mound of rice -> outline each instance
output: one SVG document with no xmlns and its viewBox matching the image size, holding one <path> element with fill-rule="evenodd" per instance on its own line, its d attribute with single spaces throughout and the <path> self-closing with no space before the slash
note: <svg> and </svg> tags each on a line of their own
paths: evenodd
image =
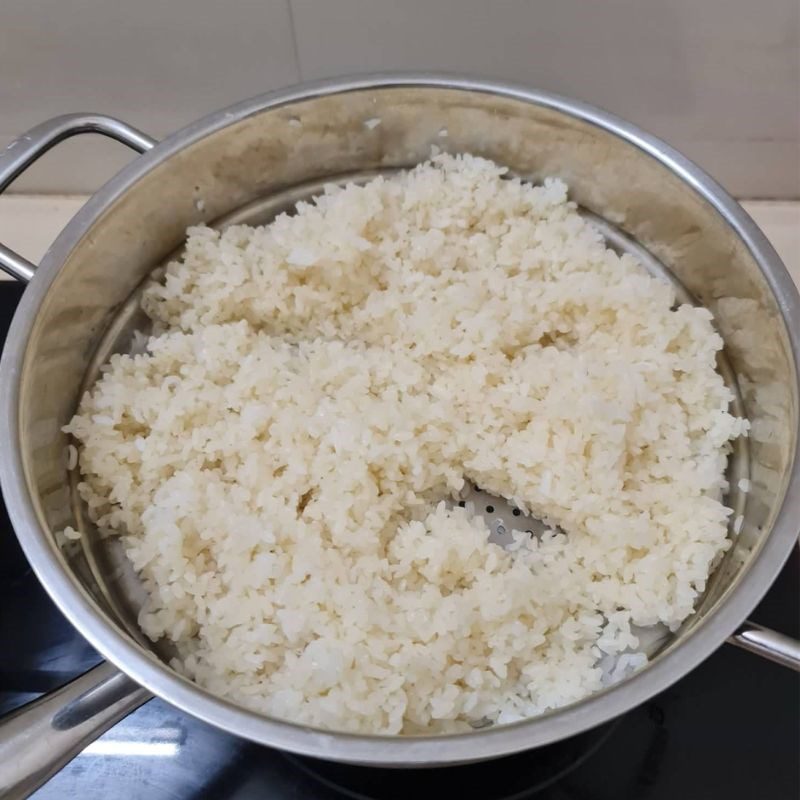
<svg viewBox="0 0 800 800">
<path fill-rule="evenodd" d="M 191 228 L 185 252 L 145 294 L 144 307 L 156 326 L 142 355 L 115 355 L 67 428 L 80 442 L 81 494 L 100 529 L 120 534 L 150 596 L 140 624 L 151 638 L 168 637 L 178 648 L 174 667 L 211 691 L 265 714 L 329 729 L 389 733 L 456 731 L 482 719 L 504 723 L 570 703 L 600 688 L 602 655 L 638 649 L 630 626 L 677 625 L 687 617 L 725 545 L 728 511 L 721 502 L 728 444 L 747 424 L 727 413 L 731 396 L 714 366 L 721 343 L 706 309 L 674 305 L 674 292 L 628 257 L 616 255 L 578 214 L 558 179 L 536 186 L 504 178 L 504 169 L 478 157 L 441 155 L 407 173 L 335 189 L 264 227 Z M 558 526 L 539 538 L 518 534 L 510 551 L 488 542 L 485 522 L 443 500 L 462 490 L 466 479 Z"/>
</svg>

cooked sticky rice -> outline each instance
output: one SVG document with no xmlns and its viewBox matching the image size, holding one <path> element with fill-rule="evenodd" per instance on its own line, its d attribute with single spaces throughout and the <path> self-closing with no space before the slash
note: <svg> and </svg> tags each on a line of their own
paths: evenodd
<svg viewBox="0 0 800 800">
<path fill-rule="evenodd" d="M 210 691 L 264 714 L 332 730 L 401 734 L 459 731 L 479 722 L 506 723 L 580 700 L 601 687 L 603 659 L 620 654 L 640 666 L 639 627 L 676 627 L 691 614 L 711 570 L 728 545 L 724 472 L 731 439 L 745 432 L 747 423 L 729 414 L 731 393 L 714 367 L 722 342 L 706 309 L 677 304 L 673 288 L 607 247 L 599 232 L 580 216 L 560 179 L 532 186 L 481 157 L 438 155 L 417 168 L 359 185 L 335 186 L 262 227 L 189 228 L 185 253 L 146 289 L 142 305 L 154 324 L 143 353 L 114 355 L 67 428 L 79 447 L 80 491 L 92 519 L 105 535 L 119 535 L 149 597 L 139 621 L 147 636 L 175 644 L 174 668 Z M 485 520 L 453 502 L 468 481 L 552 525 L 541 537 L 516 532 L 510 549 L 489 542 Z"/>
</svg>

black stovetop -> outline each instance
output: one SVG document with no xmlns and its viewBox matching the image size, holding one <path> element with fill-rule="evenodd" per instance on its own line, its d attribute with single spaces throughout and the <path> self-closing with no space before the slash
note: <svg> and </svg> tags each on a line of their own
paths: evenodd
<svg viewBox="0 0 800 800">
<path fill-rule="evenodd" d="M 359 798 L 419 800 L 448 797 L 481 799 L 537 797 L 546 800 L 791 800 L 800 797 L 800 677 L 795 673 L 725 645 L 693 672 L 664 693 L 612 723 L 569 740 L 514 757 L 461 768 L 403 771 L 346 767 L 282 754 L 223 733 L 155 699 L 106 733 L 33 796 L 39 800 L 190 800 L 281 800 Z M 0 715 L 61 684 L 99 661 L 96 653 L 64 619 L 41 588 L 19 549 L 4 508 L 0 510 Z M 800 635 L 800 550 L 795 549 L 780 577 L 752 617 L 757 621 L 796 636 Z M 22 289 L 15 284 L 0 281 L 0 340 L 4 336 Z"/>
</svg>

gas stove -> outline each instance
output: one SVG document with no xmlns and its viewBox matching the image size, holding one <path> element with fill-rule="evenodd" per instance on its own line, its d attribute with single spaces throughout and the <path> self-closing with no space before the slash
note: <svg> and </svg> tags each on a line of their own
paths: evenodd
<svg viewBox="0 0 800 800">
<path fill-rule="evenodd" d="M 38 800 L 140 800 L 263 800 L 368 798 L 378 800 L 441 798 L 451 793 L 462 799 L 487 800 L 536 797 L 545 800 L 723 800 L 787 800 L 800 796 L 800 676 L 788 670 L 725 645 L 692 673 L 653 700 L 607 725 L 550 746 L 492 762 L 443 769 L 399 770 L 344 766 L 295 756 L 255 745 L 202 723 L 156 699 L 141 707 L 92 744 L 33 796 Z M 98 662 L 100 657 L 63 617 L 44 592 L 22 554 L 4 509 L 0 504 L 0 658 L 0 715 L 75 677 Z M 800 635 L 800 550 L 794 550 L 782 573 L 752 618 L 794 636 Z M 0 282 L 0 340 L 4 336 L 23 288 L 10 282 Z"/>
</svg>

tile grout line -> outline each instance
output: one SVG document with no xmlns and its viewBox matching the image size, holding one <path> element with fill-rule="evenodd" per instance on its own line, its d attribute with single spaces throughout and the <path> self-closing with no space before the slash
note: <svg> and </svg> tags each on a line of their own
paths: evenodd
<svg viewBox="0 0 800 800">
<path fill-rule="evenodd" d="M 298 78 L 298 83 L 304 80 L 300 59 L 299 48 L 299 44 L 297 36 L 297 31 L 292 0 L 285 0 L 287 8 L 292 39 L 294 62 Z"/>
</svg>

